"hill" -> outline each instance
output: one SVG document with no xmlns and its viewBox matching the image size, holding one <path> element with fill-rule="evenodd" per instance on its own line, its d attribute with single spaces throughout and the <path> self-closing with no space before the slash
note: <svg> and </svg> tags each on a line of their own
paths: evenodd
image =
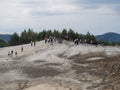
<svg viewBox="0 0 120 90">
<path fill-rule="evenodd" d="M 0 34 L 0 39 L 5 40 L 3 41 L 8 42 L 10 40 L 10 36 L 12 35 L 9 34 Z"/>
<path fill-rule="evenodd" d="M 60 44 L 56 42 L 54 42 L 52 46 L 49 42 L 45 44 L 44 40 L 39 42 L 36 42 L 36 46 L 32 47 L 28 44 L 21 45 L 2 48 L 0 48 L 0 90 L 120 90 L 120 47 L 115 47 L 109 46 L 103 47 L 99 46 L 97 47 L 93 45 L 84 44 L 80 44 L 76 46 L 73 42 L 63 41 L 64 42 Z M 13 50 L 13 54 L 9 53 L 12 55 L 8 56 L 7 57 L 7 53 L 11 52 L 11 50 Z M 23 46 L 24 50 L 22 53 L 20 47 Z M 17 50 L 17 56 L 15 53 Z"/>
<path fill-rule="evenodd" d="M 98 40 L 96 41 L 102 40 L 107 41 L 111 43 L 112 42 L 120 42 L 120 34 L 112 32 L 108 32 L 110 33 L 106 33 L 102 35 L 98 35 L 94 37 Z"/>
</svg>

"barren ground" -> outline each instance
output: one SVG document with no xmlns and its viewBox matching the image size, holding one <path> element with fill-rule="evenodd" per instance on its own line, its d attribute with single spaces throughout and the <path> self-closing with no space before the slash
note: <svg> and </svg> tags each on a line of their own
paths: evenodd
<svg viewBox="0 0 120 90">
<path fill-rule="evenodd" d="M 98 46 L 98 47 L 90 45 L 85 44 L 76 46 L 72 43 L 68 42 L 65 42 L 62 44 L 55 43 L 54 45 L 44 44 L 43 40 L 42 42 L 37 42 L 37 46 L 33 47 L 31 47 L 28 43 L 27 45 L 23 45 L 25 51 L 21 52 L 20 49 L 21 46 L 8 47 L 0 49 L 0 90 L 120 90 L 120 47 L 106 47 Z M 7 54 L 9 50 L 15 50 L 18 52 L 18 56 L 13 55 L 8 57 Z"/>
</svg>

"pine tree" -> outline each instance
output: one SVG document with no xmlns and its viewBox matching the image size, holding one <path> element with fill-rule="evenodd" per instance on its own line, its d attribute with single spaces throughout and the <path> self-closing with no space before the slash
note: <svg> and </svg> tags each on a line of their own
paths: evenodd
<svg viewBox="0 0 120 90">
<path fill-rule="evenodd" d="M 13 46 L 14 45 L 19 45 L 20 43 L 20 39 L 18 34 L 16 33 L 14 33 L 11 37 L 9 43 L 9 45 Z"/>
</svg>

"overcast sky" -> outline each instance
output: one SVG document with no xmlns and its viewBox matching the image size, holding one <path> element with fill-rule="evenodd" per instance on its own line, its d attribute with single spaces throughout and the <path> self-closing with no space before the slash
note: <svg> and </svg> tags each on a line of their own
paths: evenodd
<svg viewBox="0 0 120 90">
<path fill-rule="evenodd" d="M 113 32 L 120 33 L 120 0 L 0 0 L 0 33 L 4 34 L 16 32 L 19 33 L 26 29 L 31 28 L 35 31 L 41 31 L 44 29 L 49 30 L 47 29 L 52 29 L 52 30 L 56 29 L 61 31 L 64 28 L 68 29 L 71 28 L 76 32 L 78 32 L 84 34 L 89 31 L 91 33 L 96 35 L 101 34 L 108 32 Z"/>
</svg>

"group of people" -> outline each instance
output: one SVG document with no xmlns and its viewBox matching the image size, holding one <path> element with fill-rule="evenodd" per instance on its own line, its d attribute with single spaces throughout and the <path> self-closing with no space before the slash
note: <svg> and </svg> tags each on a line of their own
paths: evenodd
<svg viewBox="0 0 120 90">
<path fill-rule="evenodd" d="M 31 46 L 36 46 L 36 42 L 35 41 L 31 41 Z"/>
<path fill-rule="evenodd" d="M 18 56 L 18 54 L 17 50 L 13 51 L 12 49 L 9 53 L 8 51 L 8 56 L 14 56 L 12 55 Z M 21 46 L 21 52 L 23 52 L 23 46 Z"/>
<path fill-rule="evenodd" d="M 77 45 L 79 44 L 79 39 L 78 38 L 74 40 L 74 44 Z"/>
<path fill-rule="evenodd" d="M 47 43 L 51 43 L 49 44 L 53 45 L 53 42 L 56 42 L 56 38 L 51 36 L 49 38 L 45 37 L 45 44 Z"/>
<path fill-rule="evenodd" d="M 18 56 L 18 54 L 17 50 L 14 51 L 12 50 L 8 52 L 8 56 L 15 56 L 13 55 Z M 34 46 L 36 46 L 36 42 L 35 41 L 31 41 L 30 45 L 31 43 L 31 47 Z M 24 48 L 23 50 L 23 46 L 21 46 L 21 52 L 23 52 Z"/>
<path fill-rule="evenodd" d="M 85 39 L 80 39 L 80 41 L 77 37 L 74 41 L 74 44 L 77 45 L 80 43 L 85 43 L 90 44 L 97 45 L 97 42 L 95 42 L 92 40 L 89 41 Z"/>
</svg>

